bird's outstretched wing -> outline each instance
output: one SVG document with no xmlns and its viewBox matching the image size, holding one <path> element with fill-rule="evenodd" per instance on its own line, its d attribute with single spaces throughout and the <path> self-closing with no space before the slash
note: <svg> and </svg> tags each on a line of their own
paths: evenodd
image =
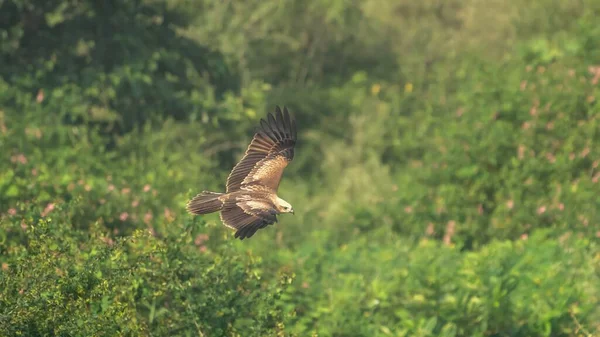
<svg viewBox="0 0 600 337">
<path fill-rule="evenodd" d="M 294 157 L 294 147 L 296 143 L 297 136 L 296 123 L 291 117 L 286 107 L 282 111 L 277 105 L 275 114 L 268 114 L 267 121 L 261 119 L 260 124 L 260 128 L 255 134 L 242 159 L 232 170 L 227 180 L 226 189 L 227 193 L 239 190 L 244 186 L 255 184 L 265 186 L 276 191 L 279 185 L 284 169 Z"/>
<path fill-rule="evenodd" d="M 272 210 L 272 206 L 265 202 L 254 200 L 230 200 L 225 203 L 220 215 L 222 221 L 226 226 L 236 230 L 234 237 L 241 240 L 252 237 L 256 231 L 274 223 L 278 221 L 276 215 Z"/>
</svg>

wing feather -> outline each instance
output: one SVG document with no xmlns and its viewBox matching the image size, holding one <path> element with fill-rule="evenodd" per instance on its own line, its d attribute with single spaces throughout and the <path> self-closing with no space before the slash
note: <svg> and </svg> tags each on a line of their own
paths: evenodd
<svg viewBox="0 0 600 337">
<path fill-rule="evenodd" d="M 268 126 L 270 129 L 272 133 L 276 138 L 278 140 L 282 140 L 282 139 L 277 129 L 277 122 L 274 117 L 273 114 L 268 114 Z"/>
<path fill-rule="evenodd" d="M 284 112 L 285 110 L 283 122 L 284 122 L 284 129 L 291 130 L 291 125 L 292 125 L 290 116 L 288 111 L 286 107 L 284 107 Z"/>
<path fill-rule="evenodd" d="M 253 236 L 256 232 L 256 231 L 274 223 L 277 222 L 277 218 L 275 214 L 271 212 L 272 208 L 267 202 L 255 201 L 250 200 L 246 201 L 238 199 L 226 201 L 220 214 L 221 220 L 226 226 L 236 230 L 234 237 L 242 240 Z"/>
<path fill-rule="evenodd" d="M 227 193 L 239 190 L 241 187 L 253 184 L 263 185 L 277 191 L 284 169 L 293 158 L 297 135 L 295 120 L 291 117 L 286 107 L 282 110 L 277 106 L 275 110 L 275 114 L 269 113 L 266 120 L 261 118 L 260 123 L 260 128 L 255 134 L 243 157 L 233 169 L 230 174 L 227 180 L 226 189 Z"/>
</svg>

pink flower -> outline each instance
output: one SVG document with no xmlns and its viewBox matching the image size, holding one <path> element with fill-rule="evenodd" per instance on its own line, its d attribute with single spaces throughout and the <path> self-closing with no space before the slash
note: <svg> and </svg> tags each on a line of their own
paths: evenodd
<svg viewBox="0 0 600 337">
<path fill-rule="evenodd" d="M 143 189 L 144 192 L 146 192 L 150 191 L 151 187 L 150 185 L 146 184 Z"/>
<path fill-rule="evenodd" d="M 430 222 L 427 227 L 426 230 L 426 234 L 430 236 L 434 234 L 435 232 L 433 223 Z"/>
<path fill-rule="evenodd" d="M 121 221 L 126 221 L 128 219 L 129 215 L 127 212 L 124 212 L 120 214 L 120 217 L 119 217 Z"/>
<path fill-rule="evenodd" d="M 451 239 L 453 236 L 455 232 L 456 222 L 453 220 L 452 220 L 447 223 L 446 230 L 445 234 L 443 238 L 443 242 L 447 245 L 450 245 L 451 243 Z"/>
<path fill-rule="evenodd" d="M 593 75 L 597 75 L 600 74 L 600 66 L 589 66 L 588 69 L 589 73 Z"/>
<path fill-rule="evenodd" d="M 8 210 L 8 214 L 12 216 L 16 215 L 17 213 L 16 209 L 15 208 L 11 208 Z"/>
<path fill-rule="evenodd" d="M 526 89 L 527 85 L 527 81 L 525 80 L 523 80 L 520 84 L 520 90 L 523 91 Z"/>
<path fill-rule="evenodd" d="M 144 218 L 144 222 L 147 224 L 149 224 L 151 221 L 153 217 L 152 213 L 151 212 L 147 212 L 146 214 L 145 212 Z"/>
<path fill-rule="evenodd" d="M 531 107 L 530 111 L 530 115 L 533 116 L 537 115 L 537 108 L 538 107 L 535 106 Z"/>
<path fill-rule="evenodd" d="M 168 208 L 164 208 L 164 217 L 170 222 L 174 220 L 174 216 L 172 211 Z"/>
<path fill-rule="evenodd" d="M 514 201 L 512 200 L 508 200 L 506 204 L 509 209 L 513 209 L 514 205 Z"/>
<path fill-rule="evenodd" d="M 540 206 L 537 211 L 537 214 L 541 214 L 545 213 L 546 209 L 546 206 Z"/>
<path fill-rule="evenodd" d="M 529 234 L 525 233 L 520 236 L 521 240 L 526 240 L 528 239 L 528 235 Z"/>
<path fill-rule="evenodd" d="M 590 153 L 590 149 L 591 148 L 587 147 L 580 153 L 580 157 L 584 158 L 585 157 Z"/>
<path fill-rule="evenodd" d="M 134 209 L 135 208 L 139 205 L 139 200 L 134 200 L 131 205 Z"/>
<path fill-rule="evenodd" d="M 49 203 L 41 213 L 41 216 L 44 217 L 51 212 L 55 208 L 55 204 L 53 203 Z"/>
<path fill-rule="evenodd" d="M 11 162 L 15 163 L 17 162 L 21 164 L 26 164 L 28 161 L 24 154 L 17 154 L 19 155 L 15 155 L 11 156 Z"/>
<path fill-rule="evenodd" d="M 517 155 L 519 160 L 522 160 L 524 158 L 526 147 L 523 145 L 519 145 L 518 147 L 518 151 Z"/>
<path fill-rule="evenodd" d="M 113 238 L 105 237 L 101 237 L 101 239 L 102 241 L 110 246 L 112 246 L 114 243 L 115 242 L 111 239 Z"/>
<path fill-rule="evenodd" d="M 43 89 L 39 89 L 39 90 L 36 96 L 36 101 L 37 103 L 41 103 L 44 99 L 44 91 Z"/>
<path fill-rule="evenodd" d="M 198 234 L 194 241 L 194 244 L 198 246 L 205 242 L 210 237 L 206 234 Z"/>
</svg>

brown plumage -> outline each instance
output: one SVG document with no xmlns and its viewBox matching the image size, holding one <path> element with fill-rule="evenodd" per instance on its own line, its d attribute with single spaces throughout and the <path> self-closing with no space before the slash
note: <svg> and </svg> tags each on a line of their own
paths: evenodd
<svg viewBox="0 0 600 337">
<path fill-rule="evenodd" d="M 289 203 L 277 196 L 277 191 L 284 169 L 293 159 L 297 136 L 296 123 L 284 106 L 283 111 L 277 106 L 274 114 L 268 113 L 267 120 L 261 119 L 259 129 L 255 134 L 243 157 L 233 169 L 227 179 L 225 193 L 205 191 L 197 195 L 188 202 L 186 208 L 189 213 L 199 215 L 220 211 L 220 217 L 224 225 L 236 230 L 235 237 L 242 240 L 253 236 L 257 230 L 277 222 L 277 215 L 283 213 L 294 213 L 293 208 Z"/>
</svg>

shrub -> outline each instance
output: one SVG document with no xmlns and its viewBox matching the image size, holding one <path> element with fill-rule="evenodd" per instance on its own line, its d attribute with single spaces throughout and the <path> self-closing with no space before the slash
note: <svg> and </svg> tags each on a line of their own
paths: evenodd
<svg viewBox="0 0 600 337">
<path fill-rule="evenodd" d="M 284 275 L 266 282 L 261 279 L 261 260 L 249 254 L 240 254 L 232 249 L 232 242 L 216 240 L 205 233 L 203 221 L 190 221 L 169 224 L 169 230 L 161 236 L 149 231 L 137 230 L 130 236 L 113 239 L 101 223 L 97 223 L 87 232 L 78 231 L 71 223 L 73 210 L 79 209 L 80 200 L 58 205 L 49 215 L 38 209 L 30 209 L 20 216 L 3 217 L 2 222 L 4 233 L 0 285 L 3 289 L 0 307 L 0 327 L 5 334 L 33 336 L 52 335 L 198 335 L 229 335 L 262 336 L 278 334 L 284 327 L 283 313 L 273 304 L 291 280 L 290 276 Z"/>
<path fill-rule="evenodd" d="M 597 289 L 600 280 L 597 265 L 597 245 L 580 234 L 572 233 L 555 240 L 548 232 L 539 231 L 524 241 L 494 241 L 480 250 L 464 253 L 459 248 L 447 246 L 435 241 L 425 240 L 413 245 L 381 231 L 359 236 L 347 244 L 328 248 L 328 237 L 313 236 L 315 248 L 303 251 L 303 258 L 297 267 L 304 271 L 285 292 L 281 300 L 287 308 L 296 310 L 296 316 L 289 328 L 300 336 L 313 334 L 335 336 L 479 336 L 510 334 L 514 336 L 533 336 L 574 335 L 578 328 L 574 317 L 592 330 L 600 318 Z"/>
</svg>

